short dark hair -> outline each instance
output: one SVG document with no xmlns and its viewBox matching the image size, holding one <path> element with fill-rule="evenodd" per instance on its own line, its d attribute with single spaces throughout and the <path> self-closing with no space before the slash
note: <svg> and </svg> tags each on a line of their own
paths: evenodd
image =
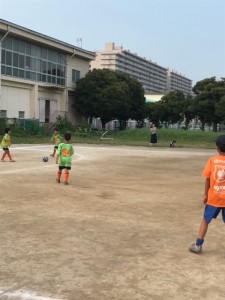
<svg viewBox="0 0 225 300">
<path fill-rule="evenodd" d="M 217 137 L 216 142 L 217 147 L 219 148 L 221 152 L 225 152 L 225 135 L 221 135 Z"/>
<path fill-rule="evenodd" d="M 66 133 L 64 134 L 64 138 L 67 142 L 68 141 L 71 139 L 71 133 Z"/>
<path fill-rule="evenodd" d="M 58 128 L 54 128 L 54 131 L 58 131 Z"/>
</svg>

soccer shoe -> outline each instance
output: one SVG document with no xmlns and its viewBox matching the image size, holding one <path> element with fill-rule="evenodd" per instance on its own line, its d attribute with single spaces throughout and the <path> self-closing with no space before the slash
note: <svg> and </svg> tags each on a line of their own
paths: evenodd
<svg viewBox="0 0 225 300">
<path fill-rule="evenodd" d="M 57 178 L 56 181 L 58 183 L 60 183 L 60 179 Z"/>
<path fill-rule="evenodd" d="M 194 252 L 192 253 L 200 254 L 202 251 L 202 245 L 197 246 L 196 243 L 195 243 L 191 244 L 191 246 L 189 247 L 189 251 Z"/>
<path fill-rule="evenodd" d="M 49 155 L 52 157 L 54 157 L 54 155 L 52 154 Z"/>
<path fill-rule="evenodd" d="M 1 159 L 1 162 L 5 162 L 5 160 Z"/>
<path fill-rule="evenodd" d="M 10 160 L 10 162 L 15 162 L 15 160 Z"/>
<path fill-rule="evenodd" d="M 64 185 L 68 185 L 69 184 L 66 180 L 64 183 Z"/>
</svg>

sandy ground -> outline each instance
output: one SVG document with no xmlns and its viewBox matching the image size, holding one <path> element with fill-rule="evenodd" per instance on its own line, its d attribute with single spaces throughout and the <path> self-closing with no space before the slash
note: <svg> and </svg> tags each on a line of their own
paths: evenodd
<svg viewBox="0 0 225 300">
<path fill-rule="evenodd" d="M 49 300 L 53 299 L 84 300 L 103 300 L 216 299 L 225 299 L 225 248 L 224 227 L 221 216 L 210 225 L 203 252 L 201 256 L 189 252 L 188 247 L 195 239 L 203 211 L 202 198 L 204 187 L 204 180 L 201 176 L 202 170 L 208 158 L 217 153 L 213 150 L 208 151 L 169 149 L 74 145 L 75 154 L 68 186 L 56 183 L 55 178 L 57 167 L 53 158 L 46 163 L 42 162 L 42 157 L 51 153 L 53 147 L 49 145 L 15 145 L 10 149 L 16 163 L 5 162 L 0 164 L 0 185 L 1 189 L 0 212 L 0 299 Z"/>
</svg>

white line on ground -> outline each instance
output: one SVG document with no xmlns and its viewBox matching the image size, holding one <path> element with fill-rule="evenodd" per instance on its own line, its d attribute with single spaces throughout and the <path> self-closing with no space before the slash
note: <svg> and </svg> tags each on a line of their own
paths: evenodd
<svg viewBox="0 0 225 300">
<path fill-rule="evenodd" d="M 49 168 L 53 167 L 57 169 L 57 165 L 55 164 L 42 163 L 42 165 L 37 167 L 29 168 L 24 168 L 9 170 L 3 170 L 5 171 L 0 170 L 0 175 L 5 174 L 13 174 L 17 173 L 33 171 L 45 168 Z M 83 159 L 83 156 L 81 155 L 76 154 L 76 157 L 72 159 L 72 162 L 76 162 Z"/>
<path fill-rule="evenodd" d="M 0 299 L 1 297 L 2 296 L 12 298 L 22 299 L 27 300 L 63 300 L 61 299 L 52 298 L 46 297 L 38 296 L 33 293 L 26 291 L 20 291 L 10 292 L 2 290 L 0 290 Z"/>
</svg>

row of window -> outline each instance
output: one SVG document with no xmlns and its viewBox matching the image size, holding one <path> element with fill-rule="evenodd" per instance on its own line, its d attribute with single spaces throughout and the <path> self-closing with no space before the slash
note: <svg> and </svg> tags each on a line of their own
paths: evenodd
<svg viewBox="0 0 225 300">
<path fill-rule="evenodd" d="M 59 85 L 65 86 L 65 78 L 61 78 L 59 77 L 41 73 L 34 72 L 27 70 L 16 68 L 5 66 L 3 65 L 1 68 L 2 75 L 4 75 L 11 76 L 34 81 L 46 82 Z"/>
<path fill-rule="evenodd" d="M 15 67 L 41 73 L 46 73 L 50 75 L 54 75 L 60 77 L 65 77 L 65 66 L 50 62 L 38 59 L 28 56 L 26 56 L 8 51 L 2 50 L 2 65 Z"/>
<path fill-rule="evenodd" d="M 41 73 L 34 72 L 27 70 L 16 68 L 6 66 L 2 65 L 1 67 L 1 71 L 2 75 L 6 75 L 10 76 L 17 77 L 34 81 L 46 82 L 59 85 L 65 86 L 65 78 L 61 78 L 59 77 Z M 72 72 L 72 82 L 75 83 L 80 79 L 80 71 L 78 70 L 73 69 Z"/>
<path fill-rule="evenodd" d="M 7 110 L 0 110 L 0 118 L 7 118 Z M 25 118 L 25 111 L 19 111 L 18 114 L 18 118 L 23 119 Z"/>
<path fill-rule="evenodd" d="M 2 75 L 6 75 L 11 76 L 28 79 L 34 81 L 48 82 L 49 83 L 65 86 L 65 81 L 66 67 L 63 65 L 61 65 L 50 62 L 16 53 L 10 51 L 2 50 L 2 60 L 1 71 Z M 80 71 L 73 69 L 72 72 L 72 81 L 73 83 L 77 82 L 80 78 Z"/>
<path fill-rule="evenodd" d="M 24 54 L 35 57 L 41 59 L 46 60 L 60 64 L 66 65 L 66 58 L 65 54 L 56 51 L 50 48 L 44 47 L 42 47 L 33 43 L 20 39 L 15 38 L 15 37 L 8 36 L 3 40 L 2 44 L 2 48 L 7 50 L 11 50 L 13 52 Z M 2 33 L 1 35 L 0 33 L 0 39 L 1 37 Z"/>
<path fill-rule="evenodd" d="M 46 82 L 54 84 L 61 85 L 65 86 L 66 68 L 66 55 L 46 47 L 42 47 L 32 43 L 9 36 L 8 36 L 2 41 L 1 66 L 1 71 L 3 75 L 7 75 L 31 80 L 36 81 Z"/>
</svg>

